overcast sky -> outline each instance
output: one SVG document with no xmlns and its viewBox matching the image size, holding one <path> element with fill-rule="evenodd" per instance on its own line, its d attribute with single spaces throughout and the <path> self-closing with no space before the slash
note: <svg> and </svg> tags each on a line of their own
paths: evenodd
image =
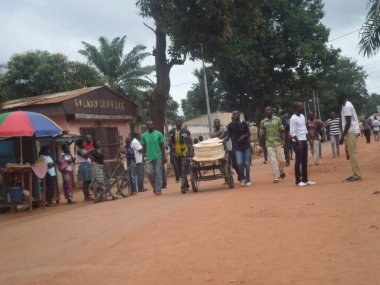
<svg viewBox="0 0 380 285">
<path fill-rule="evenodd" d="M 133 0 L 35 0 L 0 0 L 0 63 L 5 63 L 12 54 L 37 49 L 46 50 L 53 53 L 58 51 L 68 56 L 70 60 L 86 61 L 78 52 L 82 47 L 81 40 L 97 45 L 97 40 L 101 35 L 111 39 L 118 36 L 127 35 L 126 51 L 138 44 L 144 44 L 151 50 L 154 45 L 154 34 L 143 25 L 143 21 L 149 22 L 149 20 L 144 20 L 139 16 Z M 366 0 L 324 0 L 326 15 L 322 22 L 330 29 L 330 45 L 342 49 L 342 54 L 356 60 L 359 64 L 364 66 L 368 73 L 367 86 L 369 92 L 380 92 L 380 54 L 369 59 L 363 57 L 359 54 L 357 44 L 359 40 L 359 33 L 357 32 L 336 40 L 335 39 L 360 28 L 365 18 L 366 8 Z M 175 66 L 171 72 L 172 86 L 171 93 L 178 102 L 185 97 L 188 90 L 195 79 L 192 73 L 195 67 L 200 67 L 200 63 L 188 61 L 184 66 Z M 153 64 L 153 57 L 146 63 Z"/>
</svg>

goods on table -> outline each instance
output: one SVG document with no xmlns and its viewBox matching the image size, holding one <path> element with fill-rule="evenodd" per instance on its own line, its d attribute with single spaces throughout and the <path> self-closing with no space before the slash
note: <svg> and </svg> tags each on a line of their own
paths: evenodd
<svg viewBox="0 0 380 285">
<path fill-rule="evenodd" d="M 200 162 L 205 161 L 210 161 L 222 159 L 225 155 L 225 149 L 224 151 L 223 141 L 218 138 L 213 138 L 215 139 L 210 139 L 206 140 L 194 145 L 194 156 L 193 160 L 196 161 Z"/>
</svg>

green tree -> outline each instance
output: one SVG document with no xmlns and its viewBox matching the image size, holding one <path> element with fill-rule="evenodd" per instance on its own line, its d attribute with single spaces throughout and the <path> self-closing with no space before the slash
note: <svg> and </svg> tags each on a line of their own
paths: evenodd
<svg viewBox="0 0 380 285">
<path fill-rule="evenodd" d="M 166 114 L 166 119 L 168 124 L 173 124 L 178 116 L 178 110 L 179 106 L 178 102 L 175 101 L 171 95 L 167 103 Z"/>
<path fill-rule="evenodd" d="M 181 101 L 182 110 L 186 119 L 190 119 L 207 113 L 207 110 L 205 102 L 204 77 L 202 68 L 194 70 L 194 75 L 198 78 L 198 83 L 194 84 L 193 85 L 190 91 L 188 91 L 186 98 Z M 210 110 L 211 112 L 222 111 L 230 111 L 228 107 L 224 105 L 225 95 L 218 80 L 218 73 L 215 69 L 211 67 L 206 69 L 207 77 L 208 90 L 209 94 Z"/>
<path fill-rule="evenodd" d="M 328 53 L 325 44 L 328 38 L 328 31 L 321 22 L 323 15 L 323 6 L 320 0 L 282 0 L 254 1 L 234 0 L 234 6 L 233 17 L 230 25 L 231 35 L 226 42 L 223 52 L 213 60 L 214 66 L 219 72 L 219 80 L 227 94 L 225 102 L 233 109 L 239 109 L 244 112 L 247 118 L 258 120 L 262 117 L 264 106 L 268 104 L 274 104 L 278 100 L 290 102 L 294 99 L 303 100 L 315 84 L 315 77 L 321 69 L 324 59 Z"/>
<path fill-rule="evenodd" d="M 140 10 L 140 14 L 144 17 L 153 19 L 155 23 L 155 28 L 147 26 L 154 32 L 156 40 L 156 44 L 153 54 L 155 57 L 157 81 L 153 91 L 149 99 L 149 111 L 151 119 L 155 122 L 156 128 L 163 132 L 164 128 L 164 115 L 166 108 L 166 104 L 169 99 L 170 87 L 170 72 L 173 66 L 183 64 L 189 54 L 193 58 L 199 58 L 202 43 L 208 55 L 212 52 L 219 52 L 221 44 L 229 32 L 228 27 L 228 13 L 231 6 L 232 0 L 198 0 L 186 1 L 176 0 L 172 1 L 164 0 L 137 0 L 136 5 Z M 167 36 L 169 36 L 172 44 L 167 48 Z"/>
<path fill-rule="evenodd" d="M 320 74 L 315 88 L 320 95 L 321 109 L 321 114 L 322 118 L 326 119 L 331 111 L 340 111 L 340 107 L 336 104 L 335 94 L 338 92 L 343 92 L 347 94 L 349 99 L 354 105 L 358 113 L 362 112 L 362 107 L 365 103 L 368 95 L 365 82 L 366 74 L 362 66 L 358 66 L 356 62 L 349 58 L 340 55 L 340 50 L 330 50 L 333 54 L 331 60 L 327 62 L 325 68 Z"/>
<path fill-rule="evenodd" d="M 84 49 L 78 52 L 87 58 L 88 63 L 96 68 L 107 85 L 114 90 L 127 95 L 133 100 L 138 101 L 142 99 L 141 90 L 147 89 L 152 87 L 152 82 L 145 77 L 154 72 L 154 66 L 142 66 L 142 61 L 151 54 L 145 52 L 146 47 L 142 45 L 137 45 L 129 52 L 124 55 L 124 51 L 126 36 L 122 37 L 116 37 L 110 42 L 104 37 L 99 37 L 99 48 L 93 45 L 85 42 L 82 42 Z"/>
<path fill-rule="evenodd" d="M 366 100 L 362 108 L 362 113 L 366 115 L 371 115 L 375 113 L 378 113 L 377 108 L 377 106 L 380 106 L 380 94 L 372 93 Z"/>
<path fill-rule="evenodd" d="M 10 99 L 26 97 L 58 92 L 81 88 L 85 86 L 93 86 L 102 84 L 100 79 L 95 70 L 82 63 L 69 61 L 67 57 L 61 54 L 51 54 L 46 51 L 36 50 L 38 51 L 29 51 L 25 53 L 13 55 L 6 65 L 6 71 L 0 80 L 0 91 Z"/>
<path fill-rule="evenodd" d="M 361 28 L 360 33 L 360 39 L 359 44 L 360 52 L 365 56 L 371 56 L 377 53 L 377 52 L 380 47 L 380 0 L 367 0 L 367 13 L 365 21 Z"/>
</svg>

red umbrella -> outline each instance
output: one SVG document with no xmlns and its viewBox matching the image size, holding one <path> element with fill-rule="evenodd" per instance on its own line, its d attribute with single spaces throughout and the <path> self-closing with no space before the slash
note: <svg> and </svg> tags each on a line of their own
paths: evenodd
<svg viewBox="0 0 380 285">
<path fill-rule="evenodd" d="M 62 128 L 53 121 L 47 117 L 41 114 L 32 112 L 24 111 L 17 111 L 13 112 L 9 112 L 0 114 L 0 137 L 20 137 L 21 157 L 21 163 L 23 163 L 22 148 L 22 141 L 21 137 L 25 136 L 26 137 L 48 137 L 60 135 L 62 134 Z"/>
</svg>

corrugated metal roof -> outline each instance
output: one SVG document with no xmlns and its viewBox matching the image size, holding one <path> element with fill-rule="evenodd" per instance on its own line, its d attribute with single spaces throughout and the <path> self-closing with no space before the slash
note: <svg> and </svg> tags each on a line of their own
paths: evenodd
<svg viewBox="0 0 380 285">
<path fill-rule="evenodd" d="M 77 97 L 89 92 L 104 87 L 102 86 L 97 86 L 93 87 L 84 88 L 68 91 L 56 93 L 36 96 L 31 97 L 12 100 L 4 102 L 2 106 L 3 109 L 11 109 L 34 105 L 39 105 L 59 103 L 64 101 L 70 99 Z"/>
</svg>

